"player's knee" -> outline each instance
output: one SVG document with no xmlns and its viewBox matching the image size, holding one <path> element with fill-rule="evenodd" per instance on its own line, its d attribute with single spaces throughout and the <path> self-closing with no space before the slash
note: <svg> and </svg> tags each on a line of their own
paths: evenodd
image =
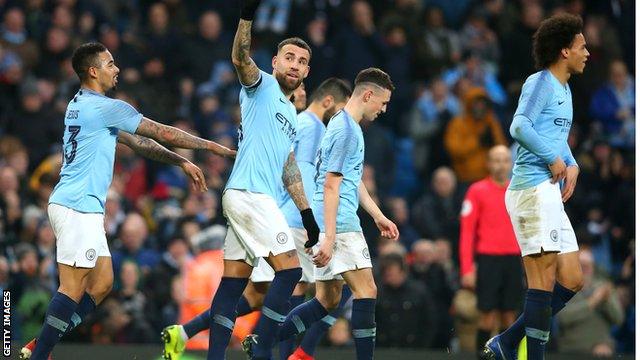
<svg viewBox="0 0 640 360">
<path fill-rule="evenodd" d="M 563 285 L 564 286 L 574 292 L 578 292 L 583 289 L 584 283 L 584 282 L 582 274 L 580 273 L 573 277 L 569 284 Z"/>
<path fill-rule="evenodd" d="M 324 308 L 328 311 L 329 311 L 333 310 L 337 308 L 340 302 L 340 295 L 324 293 L 325 294 L 318 294 L 317 299 Z"/>
<path fill-rule="evenodd" d="M 263 294 L 258 293 L 254 293 L 252 297 L 247 299 L 250 305 L 252 310 L 257 310 L 261 309 L 264 303 L 264 301 L 265 295 Z"/>
<path fill-rule="evenodd" d="M 113 281 L 109 282 L 103 282 L 94 285 L 87 289 L 87 293 L 98 303 L 102 301 L 111 291 L 113 287 Z"/>
<path fill-rule="evenodd" d="M 59 292 L 67 296 L 77 302 L 78 304 L 83 295 L 85 291 L 84 287 L 78 286 L 70 286 L 61 284 L 58 289 L 58 293 Z"/>
<path fill-rule="evenodd" d="M 377 287 L 374 281 L 373 280 L 363 285 L 361 287 L 354 292 L 354 297 L 357 298 L 373 298 L 373 299 L 377 298 Z"/>
</svg>

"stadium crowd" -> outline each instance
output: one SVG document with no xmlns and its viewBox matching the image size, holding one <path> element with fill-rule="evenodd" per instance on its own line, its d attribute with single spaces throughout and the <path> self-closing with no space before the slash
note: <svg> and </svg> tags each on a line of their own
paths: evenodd
<svg viewBox="0 0 640 360">
<path fill-rule="evenodd" d="M 375 261 L 379 289 L 377 346 L 471 350 L 478 314 L 472 293 L 461 289 L 458 270 L 459 214 L 467 185 L 486 176 L 486 154 L 491 145 L 512 143 L 508 130 L 523 81 L 534 71 L 530 38 L 542 19 L 561 10 L 580 15 L 585 19 L 584 35 L 591 55 L 584 74 L 570 78 L 575 113 L 568 142 L 581 168 L 575 196 L 565 205 L 577 234 L 585 277 L 585 288 L 555 321 L 550 350 L 604 354 L 635 353 L 635 178 L 634 1 L 538 0 L 379 0 L 264 0 L 256 16 L 253 56 L 261 70 L 270 71 L 273 45 L 284 36 L 300 36 L 312 46 L 311 72 L 305 83 L 308 96 L 323 79 L 334 75 L 352 81 L 359 70 L 375 65 L 388 72 L 396 86 L 388 111 L 375 122 L 363 124 L 366 146 L 364 179 L 367 188 L 400 228 L 399 243 L 381 242 L 375 223 L 363 216 L 363 228 Z M 120 69 L 119 84 L 112 96 L 126 101 L 151 118 L 235 148 L 240 113 L 238 102 L 239 84 L 230 62 L 231 45 L 239 10 L 227 0 L 183 1 L 0 0 L 0 288 L 11 290 L 14 309 L 14 339 L 25 342 L 37 335 L 56 284 L 55 238 L 46 216 L 47 200 L 59 177 L 64 109 L 79 84 L 70 64 L 72 50 L 84 41 L 101 41 L 111 51 Z M 193 299 L 192 290 L 205 283 L 204 304 L 210 304 L 211 280 L 186 273 L 205 258 L 222 267 L 219 255 L 225 233 L 219 198 L 233 162 L 207 153 L 179 151 L 204 169 L 210 191 L 202 194 L 190 191 L 188 179 L 176 168 L 148 161 L 119 145 L 113 183 L 106 202 L 105 227 L 113 259 L 116 283 L 113 293 L 66 341 L 105 343 L 159 343 L 160 329 L 185 317 L 180 310 Z M 345 346 L 351 342 L 347 319 L 341 319 L 327 335 L 326 345 Z"/>
</svg>

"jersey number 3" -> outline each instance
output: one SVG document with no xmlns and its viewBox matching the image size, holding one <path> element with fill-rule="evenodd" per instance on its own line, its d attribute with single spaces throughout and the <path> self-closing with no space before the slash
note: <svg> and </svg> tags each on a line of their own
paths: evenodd
<svg viewBox="0 0 640 360">
<path fill-rule="evenodd" d="M 75 158 L 77 149 L 77 142 L 76 138 L 79 133 L 82 127 L 77 125 L 71 125 L 73 126 L 68 126 L 68 130 L 70 134 L 69 141 L 66 143 L 71 145 L 71 149 L 68 154 L 65 148 L 64 155 L 67 164 L 72 163 Z"/>
</svg>

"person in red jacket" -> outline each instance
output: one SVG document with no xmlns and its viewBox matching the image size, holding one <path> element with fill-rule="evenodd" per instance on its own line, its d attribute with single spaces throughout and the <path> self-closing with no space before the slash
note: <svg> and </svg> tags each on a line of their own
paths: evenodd
<svg viewBox="0 0 640 360">
<path fill-rule="evenodd" d="M 472 184 L 467 191 L 461 210 L 460 248 L 461 285 L 477 292 L 477 306 L 481 313 L 477 335 L 477 348 L 479 352 L 499 324 L 501 330 L 507 328 L 516 319 L 516 311 L 520 309 L 522 303 L 523 281 L 520 251 L 504 201 L 506 191 L 509 184 L 509 176 L 512 166 L 511 152 L 505 145 L 500 145 L 492 147 L 488 154 L 488 162 L 489 176 Z"/>
</svg>

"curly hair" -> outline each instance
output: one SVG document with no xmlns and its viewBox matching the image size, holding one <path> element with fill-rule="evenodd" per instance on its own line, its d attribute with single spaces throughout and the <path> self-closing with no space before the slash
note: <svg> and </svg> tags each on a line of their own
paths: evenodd
<svg viewBox="0 0 640 360">
<path fill-rule="evenodd" d="M 583 21 L 579 16 L 563 13 L 544 20 L 533 36 L 533 55 L 537 69 L 545 69 L 558 60 L 561 50 L 570 47 L 576 35 L 582 33 Z"/>
</svg>

